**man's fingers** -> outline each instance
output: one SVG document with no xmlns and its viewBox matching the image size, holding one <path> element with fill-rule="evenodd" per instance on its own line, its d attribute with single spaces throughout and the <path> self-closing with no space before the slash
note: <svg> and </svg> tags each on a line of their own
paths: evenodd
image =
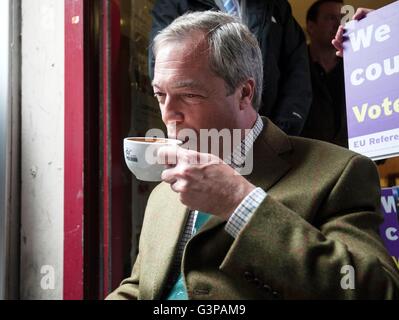
<svg viewBox="0 0 399 320">
<path fill-rule="evenodd" d="M 334 41 L 338 44 L 341 44 L 342 47 L 342 43 L 344 39 L 343 35 L 344 33 L 344 27 L 341 25 L 340 25 L 337 30 L 336 34 L 333 40 L 336 40 Z"/>
<path fill-rule="evenodd" d="M 175 146 L 165 146 L 158 149 L 157 157 L 158 163 L 167 165 L 168 166 L 173 166 L 177 165 L 178 161 L 178 159 L 179 147 Z"/>
<path fill-rule="evenodd" d="M 161 177 L 163 181 L 169 184 L 170 184 L 172 190 L 177 193 L 185 192 L 186 191 L 187 183 L 188 183 L 186 179 L 182 176 L 180 167 L 175 167 L 173 168 L 164 170 Z"/>
<path fill-rule="evenodd" d="M 335 39 L 333 39 L 332 42 L 333 46 L 337 49 L 336 54 L 338 56 L 342 58 L 343 56 L 343 48 L 341 43 Z"/>
<path fill-rule="evenodd" d="M 364 18 L 369 12 L 373 11 L 372 9 L 360 8 L 358 8 L 355 13 L 353 17 L 353 20 L 360 20 Z"/>
<path fill-rule="evenodd" d="M 222 160 L 215 156 L 211 154 L 204 153 L 200 153 L 196 151 L 186 149 L 176 146 L 166 146 L 162 147 L 158 150 L 157 157 L 158 163 L 165 164 L 170 166 L 174 166 L 180 163 L 184 163 L 190 165 L 197 165 L 222 162 Z"/>
<path fill-rule="evenodd" d="M 172 185 L 173 184 L 178 180 L 175 170 L 175 168 L 170 168 L 172 169 L 166 169 L 162 172 L 161 179 L 165 182 Z"/>
<path fill-rule="evenodd" d="M 171 188 L 174 192 L 179 193 L 186 192 L 187 190 L 187 184 L 188 184 L 186 180 L 182 179 L 178 179 L 178 180 L 171 184 Z"/>
<path fill-rule="evenodd" d="M 343 26 L 341 24 L 338 28 L 335 38 L 337 40 L 342 42 L 343 41 L 343 37 L 344 31 L 345 31 Z"/>
<path fill-rule="evenodd" d="M 223 164 L 223 161 L 219 158 L 211 154 L 201 153 L 183 148 L 166 146 L 158 149 L 158 162 L 167 165 L 167 169 L 162 172 L 161 179 L 165 182 L 171 185 L 172 191 L 179 193 L 185 193 L 194 186 L 190 182 L 197 181 L 202 181 L 204 174 L 204 167 L 215 164 Z"/>
<path fill-rule="evenodd" d="M 343 26 L 339 26 L 335 37 L 332 41 L 333 46 L 337 49 L 336 55 L 340 57 L 343 57 L 343 50 L 344 32 L 344 28 Z"/>
<path fill-rule="evenodd" d="M 338 41 L 337 39 L 333 39 L 332 42 L 333 46 L 339 51 L 341 51 L 343 48 L 342 42 Z"/>
</svg>

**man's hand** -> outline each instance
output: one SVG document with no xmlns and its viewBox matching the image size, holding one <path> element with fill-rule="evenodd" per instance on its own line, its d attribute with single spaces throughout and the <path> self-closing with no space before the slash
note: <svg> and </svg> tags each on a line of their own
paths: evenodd
<svg viewBox="0 0 399 320">
<path fill-rule="evenodd" d="M 162 180 L 171 185 L 172 190 L 180 195 L 180 201 L 185 205 L 192 210 L 197 210 L 215 215 L 227 221 L 241 202 L 255 187 L 219 158 L 210 154 L 199 153 L 195 151 L 185 149 L 178 147 L 162 147 L 158 152 L 158 162 L 167 164 L 169 168 L 165 170 L 162 175 Z"/>
<path fill-rule="evenodd" d="M 340 57 L 343 57 L 343 42 L 345 41 L 344 32 L 344 28 L 341 24 L 338 29 L 335 37 L 332 41 L 333 46 L 337 49 L 336 55 Z M 360 20 L 364 18 L 370 12 L 374 10 L 372 9 L 362 8 L 358 8 L 353 17 L 353 20 Z"/>
</svg>

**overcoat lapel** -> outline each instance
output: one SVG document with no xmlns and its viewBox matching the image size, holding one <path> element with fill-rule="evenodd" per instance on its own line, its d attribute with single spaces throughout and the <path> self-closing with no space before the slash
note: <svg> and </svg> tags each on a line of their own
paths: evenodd
<svg viewBox="0 0 399 320">
<path fill-rule="evenodd" d="M 162 210 L 158 220 L 155 223 L 155 232 L 162 236 L 158 237 L 160 239 L 156 247 L 153 247 L 153 252 L 148 253 L 151 255 L 154 262 L 152 290 L 149 299 L 160 299 L 163 287 L 166 285 L 167 278 L 173 265 L 173 259 L 178 247 L 179 241 L 187 221 L 189 210 L 178 199 L 178 195 L 172 191 L 169 185 L 164 184 L 162 190 L 162 196 L 164 199 L 164 207 L 158 210 Z"/>
</svg>

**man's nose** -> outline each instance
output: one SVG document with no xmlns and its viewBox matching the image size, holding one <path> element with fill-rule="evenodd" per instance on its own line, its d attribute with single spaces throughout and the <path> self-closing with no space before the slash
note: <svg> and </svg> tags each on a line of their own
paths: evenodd
<svg viewBox="0 0 399 320">
<path fill-rule="evenodd" d="M 184 121 L 184 114 L 181 109 L 179 103 L 174 99 L 169 96 L 167 96 L 165 100 L 165 102 L 162 109 L 162 118 L 163 122 L 167 125 L 170 123 L 180 123 Z"/>
</svg>

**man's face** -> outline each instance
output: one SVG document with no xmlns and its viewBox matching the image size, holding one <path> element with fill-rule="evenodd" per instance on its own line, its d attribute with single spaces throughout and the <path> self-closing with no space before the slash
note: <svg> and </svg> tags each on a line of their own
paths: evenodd
<svg viewBox="0 0 399 320">
<path fill-rule="evenodd" d="M 334 37 L 340 24 L 342 16 L 341 10 L 342 4 L 334 2 L 326 2 L 320 6 L 316 22 L 308 21 L 308 31 L 312 42 L 315 42 L 322 46 L 327 47 L 332 46 L 331 41 Z"/>
<path fill-rule="evenodd" d="M 220 130 L 225 128 L 230 129 L 236 128 L 239 111 L 239 96 L 238 89 L 232 94 L 228 96 L 228 91 L 224 80 L 213 73 L 210 69 L 208 61 L 208 49 L 202 33 L 195 33 L 192 38 L 179 42 L 166 44 L 158 51 L 155 64 L 153 85 L 154 93 L 159 102 L 163 121 L 167 127 L 169 137 L 178 136 L 179 131 L 183 129 L 193 129 L 198 135 L 201 129 L 215 129 Z"/>
</svg>

